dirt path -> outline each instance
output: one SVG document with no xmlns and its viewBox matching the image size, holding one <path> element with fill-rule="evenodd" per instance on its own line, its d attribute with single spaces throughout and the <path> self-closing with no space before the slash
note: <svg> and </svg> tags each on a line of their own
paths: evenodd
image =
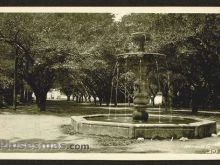
<svg viewBox="0 0 220 165">
<path fill-rule="evenodd" d="M 11 141 L 21 139 L 42 139 L 46 140 L 57 139 L 62 136 L 63 136 L 62 132 L 59 129 L 60 125 L 69 123 L 70 119 L 67 117 L 62 117 L 43 115 L 30 115 L 10 114 L 6 114 L 4 115 L 0 115 L 0 121 L 1 139 L 7 139 Z"/>
<path fill-rule="evenodd" d="M 88 144 L 94 148 L 96 146 L 92 138 L 88 138 L 87 136 L 71 135 L 71 136 L 67 134 L 63 133 L 62 129 L 61 128 L 62 125 L 69 125 L 70 123 L 70 117 L 63 117 L 47 115 L 33 115 L 17 114 L 13 114 L 7 113 L 5 114 L 1 114 L 0 117 L 0 139 L 3 140 L 9 140 L 11 144 L 12 143 L 18 143 L 22 142 L 29 143 L 55 143 L 62 144 L 60 143 L 75 144 Z"/>
</svg>

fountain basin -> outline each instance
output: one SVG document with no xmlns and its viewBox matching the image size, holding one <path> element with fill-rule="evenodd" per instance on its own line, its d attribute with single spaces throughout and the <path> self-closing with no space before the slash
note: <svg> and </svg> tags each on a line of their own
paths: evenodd
<svg viewBox="0 0 220 165">
<path fill-rule="evenodd" d="M 137 121 L 138 122 L 130 122 L 128 121 L 122 122 L 110 120 L 115 118 L 113 117 L 120 118 L 132 118 L 132 115 L 119 114 L 115 115 L 97 114 L 99 115 L 77 116 L 71 116 L 71 122 L 74 129 L 77 133 L 96 135 L 104 135 L 113 137 L 136 138 L 141 137 L 150 139 L 153 138 L 179 138 L 183 137 L 194 138 L 202 138 L 211 136 L 212 133 L 216 133 L 216 122 L 214 121 L 206 120 L 198 118 L 189 118 L 173 116 L 176 119 L 180 118 L 180 122 L 177 123 L 149 123 L 145 122 L 141 123 Z M 150 118 L 158 118 L 158 115 L 150 115 Z M 162 115 L 161 118 L 170 118 L 170 116 Z M 190 122 L 183 122 L 181 123 L 181 120 L 186 120 Z M 108 120 L 108 115 L 111 119 Z"/>
</svg>

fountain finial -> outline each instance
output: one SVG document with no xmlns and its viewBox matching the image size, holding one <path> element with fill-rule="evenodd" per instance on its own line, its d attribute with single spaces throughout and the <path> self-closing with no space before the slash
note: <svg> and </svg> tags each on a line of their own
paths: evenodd
<svg viewBox="0 0 220 165">
<path fill-rule="evenodd" d="M 144 32 L 134 32 L 136 33 L 132 33 L 131 36 L 132 42 L 137 45 L 138 45 L 138 51 L 143 52 L 145 51 L 145 42 L 150 40 L 151 36 L 150 38 L 150 35 Z"/>
</svg>

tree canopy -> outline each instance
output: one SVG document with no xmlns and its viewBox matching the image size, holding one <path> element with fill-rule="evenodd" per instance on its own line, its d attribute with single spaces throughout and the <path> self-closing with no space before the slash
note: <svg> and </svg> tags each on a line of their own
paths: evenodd
<svg viewBox="0 0 220 165">
<path fill-rule="evenodd" d="M 1 46 L 0 53 L 1 58 L 0 65 L 0 91 L 10 90 L 13 86 L 14 61 L 17 59 L 18 72 L 20 81 L 24 81 L 29 86 L 37 98 L 36 102 L 40 110 L 45 110 L 47 92 L 54 86 L 59 87 L 69 98 L 71 94 L 77 97 L 94 98 L 95 101 L 98 96 L 101 105 L 103 102 L 110 103 L 111 97 L 115 98 L 116 93 L 114 89 L 116 88 L 114 71 L 116 60 L 116 55 L 121 53 L 128 52 L 137 51 L 137 47 L 132 42 L 131 34 L 135 32 L 142 32 L 148 35 L 148 40 L 144 46 L 145 51 L 150 52 L 166 53 L 167 57 L 165 61 L 159 61 L 159 67 L 157 72 L 155 68 L 156 64 L 149 68 L 149 96 L 155 96 L 160 89 L 166 99 L 166 104 L 172 104 L 172 106 L 188 107 L 192 105 L 215 108 L 219 106 L 220 93 L 219 84 L 220 80 L 219 29 L 219 15 L 215 14 L 133 14 L 125 15 L 120 22 L 114 22 L 114 14 L 106 13 L 72 13 L 66 14 L 58 13 L 54 14 L 40 13 L 36 14 L 26 13 L 13 14 L 3 13 L 0 16 L 1 23 L 0 26 L 0 42 Z M 133 88 L 133 84 L 135 80 L 133 73 L 128 69 L 125 73 L 120 73 L 118 78 L 119 84 L 119 101 L 123 101 L 124 94 L 129 93 L 132 98 Z M 120 68 L 125 71 L 124 67 Z"/>
</svg>

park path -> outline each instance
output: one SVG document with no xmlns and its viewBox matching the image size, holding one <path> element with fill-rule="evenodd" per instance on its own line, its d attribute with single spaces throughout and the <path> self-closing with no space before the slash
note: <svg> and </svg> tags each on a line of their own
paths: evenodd
<svg viewBox="0 0 220 165">
<path fill-rule="evenodd" d="M 20 141 L 27 142 L 39 142 L 50 143 L 54 142 L 59 143 L 63 143 L 84 144 L 88 144 L 92 145 L 94 141 L 90 138 L 81 136 L 74 136 L 76 135 L 71 136 L 62 132 L 61 127 L 63 125 L 69 125 L 71 121 L 69 116 L 62 117 L 58 116 L 46 115 L 34 115 L 3 113 L 4 114 L 0 114 L 0 139 L 8 140 L 11 142 L 22 142 Z"/>
<path fill-rule="evenodd" d="M 60 131 L 59 132 L 59 127 L 60 125 L 69 123 L 69 119 L 66 117 L 62 117 L 43 115 L 34 115 L 14 114 L 3 114 L 5 115 L 0 115 L 0 124 L 1 136 L 0 134 L 1 139 L 7 139 L 11 140 L 22 139 L 44 139 L 46 140 L 55 139 L 62 135 Z"/>
</svg>

